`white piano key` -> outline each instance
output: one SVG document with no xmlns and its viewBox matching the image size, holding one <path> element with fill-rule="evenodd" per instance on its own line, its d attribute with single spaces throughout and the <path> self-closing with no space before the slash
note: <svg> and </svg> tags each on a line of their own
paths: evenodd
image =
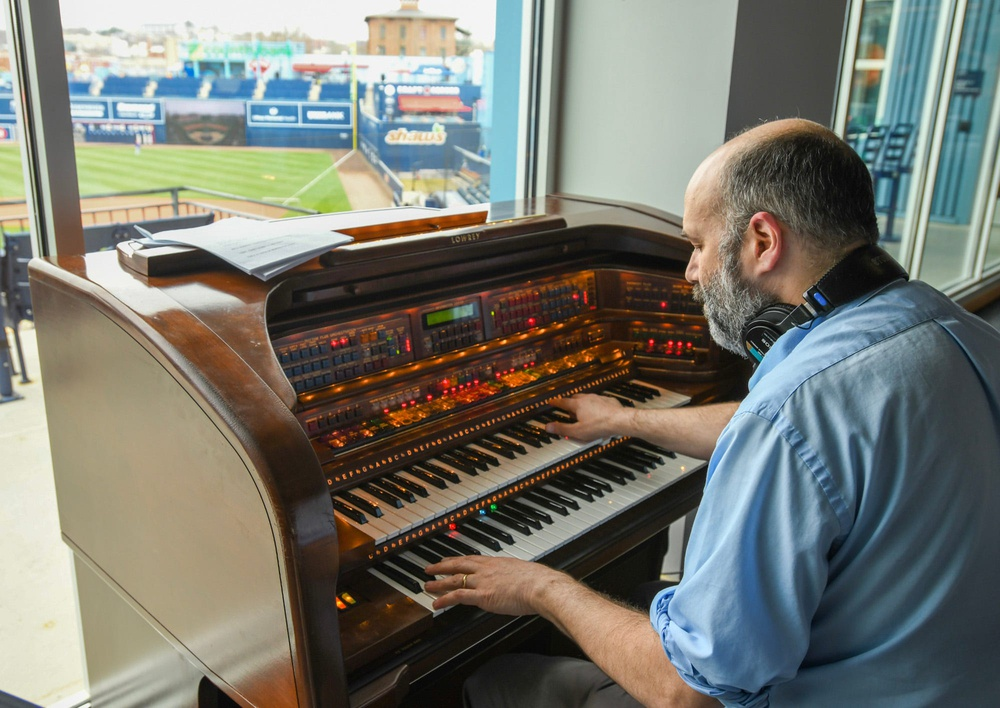
<svg viewBox="0 0 1000 708">
<path fill-rule="evenodd" d="M 437 610 L 433 608 L 434 596 L 424 591 L 417 593 L 412 592 L 412 591 L 381 572 L 376 568 L 369 568 L 368 572 L 389 585 L 414 601 L 435 615 L 440 614 L 444 610 Z"/>
</svg>

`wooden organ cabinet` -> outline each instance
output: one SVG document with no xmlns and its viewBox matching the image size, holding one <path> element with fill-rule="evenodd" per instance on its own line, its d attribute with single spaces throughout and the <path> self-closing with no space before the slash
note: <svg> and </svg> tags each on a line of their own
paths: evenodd
<svg viewBox="0 0 1000 708">
<path fill-rule="evenodd" d="M 72 549 L 90 689 L 94 705 L 349 706 L 446 704 L 464 675 L 489 655 L 528 643 L 546 628 L 539 619 L 498 617 L 465 606 L 434 614 L 418 578 L 429 557 L 469 549 L 541 560 L 610 591 L 656 577 L 668 525 L 696 506 L 704 480 L 704 463 L 627 438 L 586 445 L 545 435 L 554 397 L 585 391 L 603 392 L 635 406 L 673 406 L 725 396 L 743 374 L 714 344 L 683 274 L 689 252 L 676 217 L 644 206 L 554 195 L 545 199 L 495 204 L 475 223 L 449 217 L 375 223 L 354 230 L 356 241 L 265 282 L 191 249 L 151 248 L 33 260 L 30 269 L 62 536 Z"/>
</svg>

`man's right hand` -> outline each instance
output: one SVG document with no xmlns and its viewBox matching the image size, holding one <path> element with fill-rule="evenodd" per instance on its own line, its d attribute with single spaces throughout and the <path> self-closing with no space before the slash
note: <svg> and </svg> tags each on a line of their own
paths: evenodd
<svg viewBox="0 0 1000 708">
<path fill-rule="evenodd" d="M 616 399 L 596 394 L 577 394 L 572 396 L 551 401 L 553 405 L 574 415 L 577 422 L 569 423 L 554 422 L 546 424 L 546 430 L 551 433 L 585 442 L 604 439 L 617 436 L 629 435 L 631 409 L 622 406 Z"/>
</svg>

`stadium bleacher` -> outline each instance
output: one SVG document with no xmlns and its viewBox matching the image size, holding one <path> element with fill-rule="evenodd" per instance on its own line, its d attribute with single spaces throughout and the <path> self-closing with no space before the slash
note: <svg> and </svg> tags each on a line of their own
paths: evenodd
<svg viewBox="0 0 1000 708">
<path fill-rule="evenodd" d="M 201 78 L 197 78 L 185 76 L 179 77 L 165 77 L 157 81 L 154 97 L 173 97 L 194 98 L 198 97 L 204 83 Z"/>
<path fill-rule="evenodd" d="M 351 86 L 347 83 L 321 83 L 318 100 L 323 101 L 327 101 L 350 100 L 350 94 Z"/>
<path fill-rule="evenodd" d="M 100 95 L 107 96 L 128 96 L 143 97 L 150 82 L 150 78 L 146 76 L 108 76 L 104 80 Z"/>
<path fill-rule="evenodd" d="M 236 99 L 243 99 L 247 100 L 252 98 L 256 90 L 258 82 L 256 78 L 219 77 L 213 80 L 209 96 L 213 98 Z"/>
<path fill-rule="evenodd" d="M 312 81 L 305 79 L 281 79 L 273 78 L 267 81 L 264 96 L 265 99 L 274 100 L 293 100 L 304 101 L 309 99 L 309 94 L 312 87 Z"/>
<path fill-rule="evenodd" d="M 71 96 L 81 96 L 90 94 L 91 86 L 91 81 L 82 81 L 69 79 L 69 92 Z"/>
</svg>

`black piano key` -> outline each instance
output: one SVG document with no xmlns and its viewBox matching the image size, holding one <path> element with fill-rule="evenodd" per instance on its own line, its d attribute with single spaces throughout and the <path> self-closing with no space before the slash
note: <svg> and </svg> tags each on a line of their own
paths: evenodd
<svg viewBox="0 0 1000 708">
<path fill-rule="evenodd" d="M 365 483 L 360 486 L 364 491 L 374 496 L 389 506 L 396 508 L 402 508 L 403 504 L 402 500 L 390 493 L 378 487 L 371 483 Z"/>
<path fill-rule="evenodd" d="M 416 466 L 407 469 L 408 474 L 415 476 L 423 480 L 429 484 L 439 489 L 447 489 L 448 487 L 446 481 L 442 478 Z"/>
<path fill-rule="evenodd" d="M 423 567 L 417 565 L 408 559 L 398 556 L 393 556 L 386 559 L 385 563 L 392 565 L 405 572 L 421 583 L 434 579 L 434 576 L 426 574 Z"/>
<path fill-rule="evenodd" d="M 421 461 L 423 462 L 413 464 L 413 468 L 421 469 L 446 481 L 456 484 L 461 483 L 461 479 L 458 474 L 450 470 L 444 468 L 429 461 Z"/>
<path fill-rule="evenodd" d="M 484 451 L 478 450 L 465 446 L 459 449 L 461 449 L 464 453 L 481 462 L 487 465 L 487 470 L 489 466 L 495 467 L 500 466 L 500 461 L 492 455 Z"/>
<path fill-rule="evenodd" d="M 623 470 L 612 470 L 605 466 L 595 464 L 591 461 L 587 461 L 580 464 L 579 468 L 593 474 L 620 485 L 624 486 L 628 480 Z"/>
<path fill-rule="evenodd" d="M 471 528 L 489 535 L 499 541 L 502 541 L 509 546 L 514 546 L 514 537 L 502 529 L 499 529 L 491 524 L 488 524 L 479 519 L 469 519 L 465 524 L 464 530 L 458 529 L 464 533 Z"/>
<path fill-rule="evenodd" d="M 434 553 L 438 554 L 442 557 L 449 557 L 457 555 L 463 555 L 463 553 L 457 551 L 453 548 L 443 543 L 444 538 L 439 536 L 434 538 L 426 539 L 421 542 L 420 546 L 429 550 Z"/>
<path fill-rule="evenodd" d="M 612 463 L 601 458 L 593 458 L 585 462 L 590 466 L 604 471 L 612 475 L 621 475 L 630 480 L 635 480 L 637 477 L 635 471 Z"/>
<path fill-rule="evenodd" d="M 616 449 L 625 455 L 632 457 L 645 463 L 651 466 L 655 466 L 663 462 L 662 458 L 652 454 L 640 448 L 631 446 L 627 442 L 619 445 Z"/>
<path fill-rule="evenodd" d="M 364 513 L 357 509 L 338 499 L 334 498 L 333 497 L 332 502 L 335 509 L 360 524 L 364 524 L 368 523 L 368 520 Z"/>
<path fill-rule="evenodd" d="M 529 491 L 524 494 L 524 498 L 538 505 L 556 513 L 562 516 L 569 516 L 569 507 L 561 504 L 539 493 L 542 489 L 537 491 Z"/>
<path fill-rule="evenodd" d="M 374 566 L 378 571 L 414 593 L 422 593 L 422 588 L 421 583 L 394 567 L 385 563 Z"/>
<path fill-rule="evenodd" d="M 621 444 L 620 447 L 627 450 L 632 454 L 637 456 L 641 459 L 645 460 L 650 464 L 655 466 L 664 464 L 664 460 L 662 456 L 650 452 L 638 446 L 633 445 L 628 442 Z"/>
<path fill-rule="evenodd" d="M 450 535 L 446 534 L 435 539 L 450 549 L 449 555 L 482 555 L 479 550 Z"/>
<path fill-rule="evenodd" d="M 541 448 L 543 444 L 538 438 L 525 431 L 512 427 L 510 427 L 503 430 L 503 434 L 527 445 L 537 448 Z"/>
<path fill-rule="evenodd" d="M 604 391 L 598 394 L 618 401 L 622 406 L 629 407 L 634 407 L 635 403 L 631 400 L 620 395 L 608 391 Z"/>
<path fill-rule="evenodd" d="M 403 477 L 394 473 L 387 475 L 387 479 L 417 495 L 425 498 L 429 496 L 428 490 L 422 485 L 412 480 Z"/>
<path fill-rule="evenodd" d="M 372 484 L 397 497 L 406 502 L 415 503 L 416 501 L 415 495 L 409 490 L 387 478 L 373 480 Z"/>
<path fill-rule="evenodd" d="M 570 413 L 561 409 L 553 408 L 535 416 L 546 422 L 558 422 L 571 423 L 576 422 L 576 418 Z"/>
<path fill-rule="evenodd" d="M 613 391 L 636 401 L 645 402 L 654 398 L 654 391 L 643 386 L 637 386 L 629 382 L 618 382 L 609 388 Z"/>
<path fill-rule="evenodd" d="M 383 513 L 381 509 L 378 505 L 363 498 L 351 492 L 344 491 L 337 494 L 352 505 L 365 511 L 377 518 L 381 517 Z"/>
<path fill-rule="evenodd" d="M 569 471 L 566 471 L 553 480 L 549 480 L 549 485 L 558 482 L 555 486 L 570 493 L 574 491 L 579 492 L 595 497 L 602 497 L 605 491 L 599 488 Z M 575 495 L 579 498 L 579 494 Z M 592 499 L 587 500 L 592 502 Z"/>
<path fill-rule="evenodd" d="M 574 510 L 579 509 L 579 504 L 573 499 L 551 489 L 538 488 L 531 490 L 531 491 L 548 499 L 551 501 Z"/>
<path fill-rule="evenodd" d="M 539 530 L 542 530 L 542 523 L 540 519 L 529 515 L 511 506 L 511 503 L 505 503 L 497 512 L 518 522 L 523 525 Z"/>
<path fill-rule="evenodd" d="M 654 453 L 659 454 L 672 459 L 676 459 L 676 453 L 667 449 L 639 438 L 630 438 L 630 444 L 642 447 Z"/>
<path fill-rule="evenodd" d="M 516 459 L 517 455 L 514 451 L 486 437 L 476 440 L 475 444 L 480 447 L 486 449 L 493 453 L 509 459 Z"/>
<path fill-rule="evenodd" d="M 606 492 L 611 490 L 606 490 L 602 487 L 592 478 L 576 474 L 572 471 L 568 471 L 559 476 L 562 481 L 576 488 L 580 491 L 590 494 L 593 497 L 603 497 Z"/>
<path fill-rule="evenodd" d="M 448 451 L 449 454 L 462 460 L 471 465 L 476 469 L 483 472 L 488 471 L 489 465 L 486 461 L 463 447 L 458 447 Z"/>
<path fill-rule="evenodd" d="M 590 490 L 584 488 L 568 479 L 563 478 L 560 476 L 549 481 L 548 483 L 566 492 L 566 493 L 589 502 L 593 502 L 595 494 Z"/>
<path fill-rule="evenodd" d="M 439 554 L 435 552 L 425 544 L 421 544 L 407 549 L 413 554 L 430 563 L 436 563 L 441 561 L 445 556 Z"/>
<path fill-rule="evenodd" d="M 439 453 L 436 458 L 450 465 L 471 476 L 478 476 L 478 472 L 473 464 L 469 463 L 454 455 L 450 451 Z"/>
<path fill-rule="evenodd" d="M 525 422 L 514 423 L 516 428 L 525 432 L 544 442 L 551 442 L 559 437 L 549 433 L 542 428 Z"/>
<path fill-rule="evenodd" d="M 638 459 L 631 456 L 617 449 L 607 451 L 604 455 L 604 458 L 629 468 L 639 473 L 645 474 L 650 471 L 651 466 Z"/>
<path fill-rule="evenodd" d="M 519 455 L 527 455 L 527 450 L 520 443 L 490 434 L 483 437 L 483 440 L 489 441 L 506 448 Z"/>
<path fill-rule="evenodd" d="M 495 539 L 466 522 L 457 529 L 459 533 L 466 536 L 479 544 L 498 552 L 502 550 L 501 544 Z"/>
<path fill-rule="evenodd" d="M 595 486 L 600 490 L 606 493 L 610 493 L 614 490 L 611 484 L 603 480 L 578 474 L 574 471 L 570 471 L 566 473 L 571 475 L 574 480 L 589 486 L 591 485 Z"/>
<path fill-rule="evenodd" d="M 544 512 L 515 500 L 512 500 L 505 503 L 505 506 L 513 509 L 527 516 L 530 516 L 546 524 L 553 524 L 552 517 Z"/>
<path fill-rule="evenodd" d="M 515 530 L 524 535 L 532 535 L 531 528 L 526 524 L 503 511 L 498 510 L 489 514 L 487 518 L 492 520 L 493 522 L 498 523 Z"/>
<path fill-rule="evenodd" d="M 644 385 L 634 381 L 629 382 L 629 386 L 638 390 L 641 390 L 652 398 L 660 397 L 660 392 L 656 389 L 649 386 Z"/>
</svg>

